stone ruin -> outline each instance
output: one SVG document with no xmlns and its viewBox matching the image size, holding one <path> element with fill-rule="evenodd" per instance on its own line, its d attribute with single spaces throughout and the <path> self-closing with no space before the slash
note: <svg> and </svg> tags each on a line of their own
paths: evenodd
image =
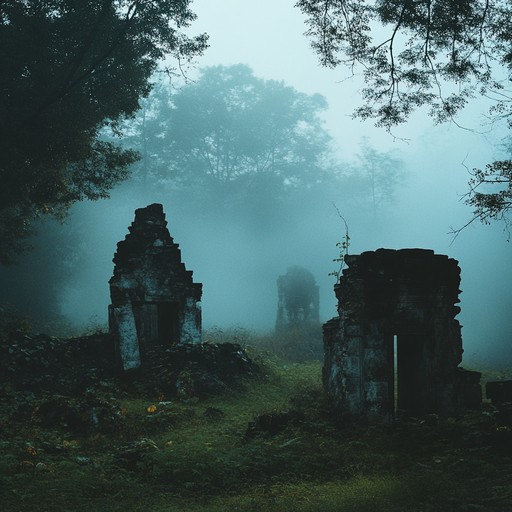
<svg viewBox="0 0 512 512">
<path fill-rule="evenodd" d="M 429 250 L 418 249 L 380 250 L 345 257 L 346 267 L 339 282 L 335 287 L 339 316 L 324 324 L 324 340 L 325 358 L 323 370 L 323 383 L 338 418 L 344 422 L 361 422 L 377 425 L 390 425 L 399 414 L 420 417 L 431 414 L 447 417 L 456 415 L 464 409 L 480 407 L 481 401 L 480 374 L 459 368 L 462 357 L 461 327 L 455 316 L 460 312 L 459 303 L 460 268 L 457 261 Z"/>
<path fill-rule="evenodd" d="M 295 328 L 301 329 L 311 326 L 319 326 L 319 287 L 317 286 L 314 278 L 310 271 L 300 266 L 294 266 L 287 269 L 287 274 L 278 277 L 277 281 L 278 295 L 278 305 L 276 323 L 276 331 L 283 331 Z"/>
<path fill-rule="evenodd" d="M 135 211 L 135 218 L 124 241 L 118 242 L 114 260 L 114 272 L 109 282 L 112 303 L 109 307 L 109 327 L 116 340 L 117 354 L 124 370 L 140 367 L 144 360 L 146 353 L 154 347 L 184 343 L 199 343 L 201 339 L 201 306 L 202 284 L 193 282 L 192 271 L 187 270 L 181 260 L 181 251 L 170 235 L 161 204 L 153 204 Z"/>
</svg>

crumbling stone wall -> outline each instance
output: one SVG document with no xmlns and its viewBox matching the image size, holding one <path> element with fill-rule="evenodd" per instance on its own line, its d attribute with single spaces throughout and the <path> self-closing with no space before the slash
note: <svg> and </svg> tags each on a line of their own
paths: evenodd
<svg viewBox="0 0 512 512">
<path fill-rule="evenodd" d="M 193 282 L 192 271 L 187 270 L 181 260 L 181 251 L 170 235 L 161 204 L 153 204 L 135 211 L 135 218 L 124 241 L 117 243 L 117 251 L 114 257 L 114 273 L 109 282 L 112 303 L 109 307 L 109 324 L 111 333 L 116 336 L 118 354 L 124 369 L 139 368 L 146 352 L 156 345 L 197 342 L 201 341 L 201 306 L 202 284 Z"/>
<path fill-rule="evenodd" d="M 309 326 L 315 326 L 319 327 L 319 288 L 316 284 L 314 277 L 309 270 L 299 266 L 294 266 L 287 269 L 287 274 L 278 277 L 277 281 L 278 295 L 278 305 L 276 323 L 276 331 L 287 330 L 294 327 L 302 329 Z"/>
<path fill-rule="evenodd" d="M 464 407 L 475 407 L 482 401 L 479 380 L 480 374 L 457 368 L 462 358 L 461 326 L 455 317 L 460 311 L 459 302 L 460 269 L 457 261 L 429 250 L 416 249 L 380 250 L 344 257 L 347 265 L 335 290 L 338 301 L 339 316 L 324 324 L 324 339 L 325 359 L 323 373 L 324 386 L 340 419 L 344 421 L 363 421 L 374 424 L 391 424 L 397 412 L 417 415 L 434 413 L 445 416 L 455 415 Z M 395 390 L 395 379 L 399 389 Z"/>
</svg>

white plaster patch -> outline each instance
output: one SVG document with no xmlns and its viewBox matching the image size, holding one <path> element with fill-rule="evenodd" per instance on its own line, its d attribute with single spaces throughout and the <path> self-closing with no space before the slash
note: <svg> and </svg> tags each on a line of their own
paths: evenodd
<svg viewBox="0 0 512 512">
<path fill-rule="evenodd" d="M 201 332 L 200 325 L 198 325 L 198 319 L 197 315 L 200 310 L 199 303 L 192 298 L 187 298 L 182 327 L 181 332 L 181 341 L 188 343 L 201 343 Z"/>
<path fill-rule="evenodd" d="M 336 382 L 338 377 L 339 372 L 339 368 L 338 365 L 334 364 L 331 366 L 330 373 L 330 382 Z"/>
<path fill-rule="evenodd" d="M 138 340 L 135 322 L 131 304 L 125 304 L 125 305 L 114 307 L 113 312 L 118 326 L 119 346 L 120 353 L 122 364 L 124 370 L 138 368 L 141 364 Z"/>
</svg>

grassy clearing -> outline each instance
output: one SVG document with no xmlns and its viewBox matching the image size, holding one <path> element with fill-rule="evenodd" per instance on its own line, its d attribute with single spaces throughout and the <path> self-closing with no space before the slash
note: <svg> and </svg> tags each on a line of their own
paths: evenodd
<svg viewBox="0 0 512 512">
<path fill-rule="evenodd" d="M 477 415 L 432 426 L 419 421 L 398 425 L 392 429 L 367 428 L 355 430 L 340 429 L 330 422 L 321 390 L 321 363 L 316 360 L 297 362 L 270 357 L 258 356 L 262 371 L 260 377 L 245 380 L 243 388 L 202 400 L 160 402 L 166 397 L 152 396 L 123 396 L 121 402 L 122 423 L 116 432 L 76 437 L 61 428 L 45 429 L 27 417 L 1 422 L 0 459 L 0 500 L 2 511 L 150 511 L 155 512 L 212 511 L 302 511 L 399 512 L 404 511 L 503 512 L 512 510 L 511 455 L 480 441 L 480 432 L 489 415 Z M 275 431 L 256 430 L 248 434 L 248 424 L 263 414 L 284 420 Z M 257 341 L 245 339 L 247 345 L 257 351 Z M 13 404 L 4 404 L 3 411 L 12 410 Z"/>
</svg>

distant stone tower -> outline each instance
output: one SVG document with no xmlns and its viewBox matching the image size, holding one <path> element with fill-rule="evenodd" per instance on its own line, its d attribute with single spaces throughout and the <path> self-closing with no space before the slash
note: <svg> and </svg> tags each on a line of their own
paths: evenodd
<svg viewBox="0 0 512 512">
<path fill-rule="evenodd" d="M 303 329 L 304 327 L 315 326 L 319 324 L 319 287 L 317 286 L 314 278 L 310 271 L 300 266 L 294 266 L 287 269 L 287 274 L 280 276 L 277 280 L 278 296 L 278 305 L 276 323 L 276 330 L 279 331 L 289 330 L 290 328 Z"/>
<path fill-rule="evenodd" d="M 119 242 L 113 261 L 115 265 L 113 275 L 109 282 L 112 303 L 109 307 L 109 322 L 110 332 L 116 337 L 118 354 L 124 369 L 136 368 L 143 364 L 145 352 L 155 346 L 201 341 L 201 306 L 202 284 L 192 282 L 192 271 L 187 270 L 181 260 L 181 251 L 170 235 L 161 204 L 153 204 L 135 211 L 135 218 L 124 241 Z"/>
</svg>

